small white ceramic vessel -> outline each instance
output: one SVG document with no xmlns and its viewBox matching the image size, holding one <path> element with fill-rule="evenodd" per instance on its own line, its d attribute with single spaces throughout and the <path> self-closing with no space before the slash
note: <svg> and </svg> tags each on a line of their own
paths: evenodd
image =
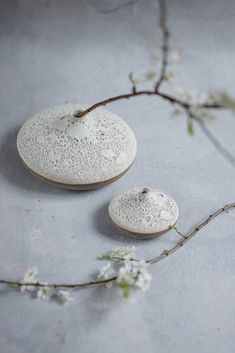
<svg viewBox="0 0 235 353">
<path fill-rule="evenodd" d="M 120 193 L 111 200 L 108 211 L 113 224 L 121 231 L 128 236 L 143 239 L 153 238 L 171 229 L 172 226 L 176 224 L 179 214 L 179 210 L 175 201 L 168 195 L 161 191 L 155 189 L 143 187 L 136 187 Z"/>
<path fill-rule="evenodd" d="M 67 104 L 47 109 L 37 114 L 25 122 L 18 133 L 17 142 L 18 151 L 22 161 L 29 171 L 44 181 L 51 183 L 63 188 L 82 190 L 95 189 L 111 182 L 117 179 L 127 171 L 133 162 L 136 154 L 137 145 L 135 137 L 133 132 L 127 124 L 120 118 L 108 110 L 100 108 L 92 112 L 81 118 L 77 118 L 73 115 L 78 111 L 85 110 L 84 106 Z"/>
</svg>

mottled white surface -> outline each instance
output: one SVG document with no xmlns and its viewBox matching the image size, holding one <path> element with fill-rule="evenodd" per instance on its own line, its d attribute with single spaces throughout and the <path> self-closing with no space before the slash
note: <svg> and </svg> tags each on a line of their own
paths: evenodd
<svg viewBox="0 0 235 353">
<path fill-rule="evenodd" d="M 121 192 L 112 199 L 109 206 L 109 214 L 112 220 L 118 227 L 131 232 L 139 234 L 146 234 L 157 233 L 165 231 L 175 224 L 178 218 L 179 212 L 176 202 L 168 195 L 161 191 L 152 188 L 136 187 Z"/>
<path fill-rule="evenodd" d="M 173 246 L 180 237 L 173 232 L 146 242 L 122 236 L 111 224 L 106 208 L 114 195 L 135 185 L 147 185 L 164 191 L 176 200 L 180 210 L 180 216 L 177 226 L 183 233 L 191 230 L 209 214 L 235 198 L 235 171 L 215 150 L 197 127 L 193 137 L 188 135 L 185 116 L 171 117 L 172 106 L 156 98 L 144 97 L 112 104 L 107 107 L 125 120 L 135 133 L 138 143 L 138 152 L 133 166 L 122 178 L 106 187 L 92 192 L 70 192 L 47 185 L 28 173 L 19 160 L 16 147 L 16 138 L 19 128 L 28 117 L 50 106 L 80 102 L 91 104 L 100 99 L 130 90 L 129 71 L 138 72 L 151 66 L 150 58 L 158 32 L 156 28 L 157 1 L 140 0 L 133 6 L 126 6 L 113 12 L 107 12 L 125 0 L 56 0 L 0 0 L 0 7 L 0 64 L 0 278 L 21 278 L 26 269 L 38 265 L 40 279 L 44 281 L 80 281 L 92 277 L 105 264 L 98 259 L 99 254 L 119 246 L 135 246 L 139 258 L 150 258 Z M 149 269 L 153 278 L 149 291 L 144 294 L 136 292 L 131 301 L 124 301 L 115 289 L 90 288 L 75 293 L 75 302 L 66 306 L 35 300 L 4 287 L 0 287 L 0 351 L 4 353 L 138 353 L 233 353 L 235 349 L 235 227 L 235 212 L 219 217 L 179 251 Z M 235 1 L 230 0 L 169 0 L 169 23 L 182 57 L 179 76 L 180 85 L 201 91 L 224 87 L 235 97 L 235 55 L 234 36 Z M 208 126 L 228 149 L 235 155 L 234 133 L 235 121 L 233 114 L 220 111 Z"/>
<path fill-rule="evenodd" d="M 123 120 L 111 112 L 102 108 L 98 109 L 79 119 L 73 116 L 79 111 L 84 110 L 85 107 L 81 105 L 75 105 L 68 104 L 49 108 L 37 114 L 25 122 L 19 132 L 17 140 L 18 151 L 25 164 L 35 173 L 48 179 L 58 183 L 69 184 L 79 184 L 83 185 L 103 182 L 113 178 L 121 174 L 131 166 L 136 154 L 136 140 L 132 131 Z"/>
</svg>

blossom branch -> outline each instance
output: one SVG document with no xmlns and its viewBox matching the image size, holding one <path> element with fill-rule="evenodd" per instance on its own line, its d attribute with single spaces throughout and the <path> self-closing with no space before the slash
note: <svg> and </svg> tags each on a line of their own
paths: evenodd
<svg viewBox="0 0 235 353">
<path fill-rule="evenodd" d="M 0 280 L 0 284 L 4 284 L 9 286 L 12 287 L 33 287 L 37 288 L 44 287 L 50 287 L 56 289 L 60 288 L 64 288 L 71 289 L 88 287 L 98 285 L 104 285 L 117 279 L 117 275 L 113 277 L 108 279 L 89 281 L 81 283 L 57 283 L 47 284 L 49 283 L 38 282 L 32 283 L 34 282 L 15 281 L 7 280 Z"/>
<path fill-rule="evenodd" d="M 177 243 L 175 246 L 168 250 L 165 250 L 163 253 L 156 257 L 146 261 L 150 263 L 150 264 L 154 264 L 162 260 L 166 257 L 172 254 L 181 248 L 194 237 L 198 234 L 199 231 L 207 225 L 214 219 L 218 217 L 220 215 L 226 212 L 235 208 L 235 201 L 234 203 L 228 204 L 221 208 L 215 212 L 209 215 L 210 216 L 204 220 L 206 221 L 204 221 L 195 227 L 192 232 L 191 232 L 187 235 L 184 236 L 184 239 Z M 181 235 L 182 237 L 182 232 Z"/>
<path fill-rule="evenodd" d="M 168 64 L 169 43 L 169 38 L 170 34 L 168 30 L 167 21 L 167 14 L 166 1 L 164 0 L 159 0 L 159 6 L 160 14 L 159 25 L 161 29 L 162 33 L 162 59 L 160 76 L 155 86 L 155 90 L 157 93 L 162 83 L 164 82 L 167 68 Z"/>
<path fill-rule="evenodd" d="M 170 249 L 169 250 L 165 250 L 158 256 L 151 259 L 144 261 L 148 264 L 153 265 L 167 257 L 171 255 L 175 252 L 180 249 L 188 242 L 199 233 L 200 230 L 209 224 L 213 220 L 218 217 L 222 214 L 231 210 L 235 208 L 235 202 L 226 205 L 215 212 L 211 214 L 201 223 L 194 228 L 188 235 L 184 235 L 177 230 L 177 228 L 171 227 L 171 228 L 176 230 L 178 234 L 180 234 L 183 239 Z M 41 282 L 28 282 L 20 281 L 4 280 L 0 280 L 0 284 L 3 284 L 14 287 L 23 287 L 27 286 L 36 288 L 40 288 L 47 287 L 55 289 L 61 288 L 72 289 L 76 289 L 94 286 L 101 285 L 106 285 L 117 281 L 119 275 L 116 275 L 108 278 L 101 279 L 79 283 L 57 283 L 49 284 Z M 135 259 L 129 258 L 129 262 L 142 262 Z M 124 257 L 119 257 L 118 260 L 126 261 L 128 259 Z M 112 261 L 112 255 L 108 258 Z"/>
<path fill-rule="evenodd" d="M 166 0 L 158 0 L 159 4 L 159 10 L 160 14 L 159 19 L 159 23 L 162 34 L 161 57 L 161 65 L 159 78 L 155 84 L 154 89 L 150 90 L 137 90 L 136 83 L 131 73 L 129 77 L 132 84 L 132 91 L 128 93 L 115 96 L 99 101 L 82 111 L 75 113 L 74 116 L 81 119 L 83 117 L 100 107 L 105 106 L 114 102 L 141 96 L 157 96 L 170 103 L 176 105 L 184 110 L 189 118 L 189 126 L 192 127 L 191 120 L 195 120 L 199 125 L 202 131 L 217 150 L 234 168 L 235 166 L 235 159 L 232 155 L 218 140 L 208 129 L 201 117 L 195 115 L 192 111 L 203 109 L 214 109 L 229 108 L 220 102 L 206 102 L 202 104 L 194 104 L 174 96 L 165 93 L 160 90 L 162 84 L 167 78 L 167 73 L 169 50 L 169 40 L 170 34 L 167 23 L 167 13 Z"/>
<path fill-rule="evenodd" d="M 61 297 L 63 301 L 69 300 L 68 291 L 62 290 L 63 289 L 69 290 L 82 288 L 101 285 L 109 285 L 116 282 L 122 290 L 125 297 L 129 296 L 129 290 L 135 286 L 143 288 L 147 288 L 151 279 L 145 268 L 147 264 L 151 265 L 157 263 L 178 250 L 201 231 L 200 230 L 221 214 L 235 208 L 235 202 L 225 206 L 213 213 L 204 221 L 195 227 L 193 231 L 186 235 L 182 234 L 176 227 L 171 227 L 181 236 L 181 240 L 174 246 L 170 249 L 165 250 L 158 256 L 145 261 L 136 259 L 128 252 L 112 252 L 108 254 L 103 254 L 102 259 L 114 261 L 120 266 L 118 274 L 113 275 L 109 264 L 102 271 L 102 275 L 96 280 L 79 283 L 54 283 L 50 284 L 41 282 L 35 280 L 35 273 L 29 271 L 23 281 L 0 280 L 0 284 L 6 285 L 24 290 L 29 290 L 36 289 L 39 297 L 43 299 L 47 298 L 47 294 L 51 291 L 51 293 Z M 76 117 L 80 118 L 100 107 L 109 104 L 113 102 L 140 96 L 157 96 L 168 102 L 181 108 L 185 112 L 188 117 L 190 125 L 193 121 L 197 122 L 203 132 L 218 151 L 235 167 L 235 158 L 227 151 L 210 131 L 199 114 L 200 109 L 213 109 L 228 108 L 235 111 L 235 102 L 227 94 L 221 95 L 221 102 L 208 102 L 197 104 L 190 102 L 190 100 L 181 99 L 163 92 L 159 89 L 166 78 L 168 62 L 169 44 L 169 33 L 167 25 L 167 12 L 165 0 L 159 0 L 160 16 L 160 26 L 162 33 L 162 56 L 160 74 L 159 78 L 156 83 L 153 90 L 137 90 L 136 84 L 131 74 L 129 78 L 132 83 L 132 92 L 115 96 L 96 103 L 81 112 L 77 112 Z"/>
<path fill-rule="evenodd" d="M 216 109 L 225 108 L 219 103 L 209 103 L 194 105 L 194 106 L 189 103 L 186 102 L 166 93 L 164 93 L 160 91 L 150 90 L 143 90 L 137 91 L 135 86 L 133 86 L 133 92 L 125 94 L 115 96 L 98 102 L 92 105 L 86 109 L 82 111 L 77 112 L 77 113 L 73 115 L 78 118 L 81 118 L 95 110 L 100 107 L 105 106 L 114 102 L 140 96 L 158 96 L 162 98 L 170 103 L 175 104 L 183 108 L 190 109 L 188 108 L 204 109 L 202 108 L 209 109 Z"/>
<path fill-rule="evenodd" d="M 100 107 L 105 106 L 114 102 L 118 101 L 132 98 L 140 96 L 158 96 L 171 103 L 176 104 L 183 108 L 187 109 L 192 108 L 191 104 L 179 99 L 178 98 L 162 92 L 159 90 L 161 85 L 165 79 L 168 64 L 169 44 L 169 37 L 170 35 L 167 24 L 167 15 L 166 0 L 158 0 L 159 4 L 159 10 L 160 14 L 159 19 L 159 23 L 162 34 L 162 44 L 161 49 L 162 53 L 161 58 L 162 56 L 160 75 L 158 81 L 157 81 L 153 90 L 137 90 L 135 82 L 133 79 L 132 74 L 129 75 L 129 78 L 132 84 L 132 92 L 124 94 L 114 96 L 97 102 L 86 109 L 82 111 L 77 112 L 74 116 L 78 118 L 81 118 L 95 110 Z M 217 103 L 206 103 L 197 105 L 196 108 L 215 109 L 224 107 L 221 104 Z"/>
</svg>

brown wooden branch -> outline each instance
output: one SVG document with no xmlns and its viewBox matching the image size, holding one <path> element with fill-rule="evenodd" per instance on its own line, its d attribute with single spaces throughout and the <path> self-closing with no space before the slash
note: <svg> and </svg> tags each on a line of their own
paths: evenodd
<svg viewBox="0 0 235 353">
<path fill-rule="evenodd" d="M 173 104 L 176 104 L 184 108 L 193 108 L 190 104 L 183 101 L 178 98 L 162 92 L 160 92 L 160 85 L 164 82 L 166 74 L 168 64 L 169 44 L 169 38 L 170 34 L 168 29 L 167 18 L 167 11 L 166 0 L 158 0 L 159 4 L 159 24 L 162 34 L 162 44 L 161 48 L 162 56 L 160 74 L 159 78 L 155 85 L 155 89 L 151 90 L 142 90 L 138 91 L 135 83 L 132 77 L 132 73 L 130 73 L 129 78 L 132 83 L 132 92 L 124 94 L 117 95 L 97 102 L 86 109 L 82 111 L 77 112 L 74 116 L 78 118 L 81 118 L 100 107 L 105 106 L 114 102 L 118 101 L 132 98 L 140 96 L 158 96 L 164 99 Z M 213 109 L 222 108 L 220 104 L 214 103 L 216 104 L 205 103 L 207 104 L 198 105 L 197 108 Z"/>
<path fill-rule="evenodd" d="M 57 284 L 55 283 L 51 284 L 40 282 L 30 283 L 21 281 L 1 280 L 0 279 L 0 284 L 3 284 L 14 287 L 21 287 L 28 286 L 37 288 L 46 287 L 50 287 L 55 289 L 62 288 L 66 288 L 71 289 L 89 287 L 97 285 L 104 285 L 111 282 L 116 280 L 118 276 L 114 276 L 114 277 L 102 280 L 91 281 L 80 283 L 63 283 Z"/>
<path fill-rule="evenodd" d="M 200 128 L 220 154 L 227 159 L 232 166 L 235 167 L 235 159 L 217 139 L 209 130 L 201 118 L 195 115 L 192 111 L 199 109 L 216 109 L 225 108 L 221 104 L 217 103 L 207 103 L 203 104 L 193 105 L 189 102 L 186 102 L 176 97 L 160 91 L 160 88 L 166 77 L 166 73 L 168 64 L 169 44 L 169 32 L 167 24 L 167 13 L 166 0 L 159 0 L 159 10 L 160 14 L 159 18 L 160 26 L 162 33 L 162 57 L 160 75 L 158 81 L 157 81 L 153 90 L 137 90 L 136 85 L 132 78 L 132 73 L 129 77 L 132 83 L 132 92 L 111 97 L 100 101 L 92 105 L 86 109 L 78 112 L 73 115 L 79 119 L 85 116 L 100 107 L 105 106 L 114 102 L 122 100 L 129 99 L 140 96 L 158 96 L 172 104 L 175 104 L 183 108 L 190 119 L 194 119 L 199 124 Z"/>
<path fill-rule="evenodd" d="M 228 204 L 221 208 L 215 212 L 209 215 L 210 216 L 204 220 L 206 221 L 204 221 L 194 228 L 194 230 L 187 235 L 185 235 L 185 238 L 175 245 L 175 246 L 168 250 L 166 250 L 161 254 L 158 256 L 147 261 L 148 263 L 153 264 L 154 264 L 160 261 L 168 256 L 172 254 L 184 246 L 190 240 L 197 235 L 200 230 L 207 225 L 214 219 L 220 215 L 230 210 L 235 208 L 235 201 L 234 203 Z"/>
<path fill-rule="evenodd" d="M 156 84 L 154 90 L 148 90 L 138 91 L 134 82 L 132 78 L 132 73 L 129 77 L 132 83 L 132 92 L 130 93 L 118 95 L 98 102 L 94 104 L 85 110 L 77 112 L 74 116 L 78 118 L 81 118 L 96 109 L 119 100 L 128 99 L 135 97 L 144 95 L 149 96 L 155 95 L 160 96 L 165 99 L 172 103 L 177 103 L 178 99 L 159 92 L 160 85 L 161 85 L 165 78 L 168 63 L 169 41 L 169 32 L 167 26 L 167 17 L 166 0 L 158 0 L 159 4 L 159 11 L 160 13 L 159 18 L 159 22 L 160 28 L 162 32 L 162 59 L 160 75 L 159 79 Z M 186 103 L 180 102 L 182 106 L 183 103 L 184 107 Z"/>
<path fill-rule="evenodd" d="M 164 81 L 165 80 L 168 63 L 169 45 L 169 38 L 170 34 L 168 29 L 167 20 L 167 14 L 166 1 L 164 0 L 159 0 L 159 8 L 160 14 L 159 25 L 161 29 L 162 33 L 162 51 L 161 49 L 162 54 L 162 58 L 160 76 L 155 86 L 155 91 L 157 92 Z"/>
<path fill-rule="evenodd" d="M 136 88 L 133 92 L 119 95 L 102 100 L 92 105 L 86 109 L 82 111 L 80 111 L 76 114 L 74 116 L 78 118 L 81 118 L 90 113 L 98 108 L 117 101 L 128 99 L 140 96 L 158 96 L 171 103 L 171 104 L 175 104 L 183 108 L 190 109 L 188 108 L 204 109 L 202 108 L 209 109 L 215 109 L 224 108 L 223 106 L 217 103 L 207 103 L 194 106 L 175 97 L 166 93 L 160 92 L 162 91 L 149 90 L 145 90 L 137 91 Z"/>
<path fill-rule="evenodd" d="M 177 230 L 176 231 L 180 234 L 183 239 L 170 249 L 165 251 L 158 256 L 148 260 L 146 262 L 152 265 L 162 260 L 175 252 L 180 249 L 188 242 L 199 233 L 200 230 L 210 223 L 214 219 L 226 212 L 235 208 L 235 201 L 234 203 L 228 204 L 221 208 L 215 212 L 209 215 L 204 221 L 194 228 L 194 230 L 187 235 L 184 235 Z M 60 288 L 77 289 L 81 288 L 94 286 L 99 285 L 105 285 L 111 282 L 115 282 L 117 280 L 117 276 L 114 276 L 107 279 L 103 280 L 90 281 L 81 283 L 75 283 L 47 284 L 39 282 L 33 283 L 29 283 L 18 281 L 4 280 L 0 280 L 0 284 L 3 284 L 16 287 L 29 286 L 37 288 L 43 287 Z M 136 259 L 133 260 L 137 261 Z"/>
</svg>

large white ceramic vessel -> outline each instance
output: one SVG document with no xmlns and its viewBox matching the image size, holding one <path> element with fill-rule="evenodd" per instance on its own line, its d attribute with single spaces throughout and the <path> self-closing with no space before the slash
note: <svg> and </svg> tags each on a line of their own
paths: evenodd
<svg viewBox="0 0 235 353">
<path fill-rule="evenodd" d="M 111 200 L 109 207 L 109 214 L 114 225 L 126 235 L 142 239 L 148 239 L 159 235 L 171 229 L 171 228 L 177 221 L 179 214 L 179 210 L 175 201 L 168 195 L 161 191 L 155 189 L 143 187 L 136 187 L 120 193 Z"/>
<path fill-rule="evenodd" d="M 132 164 L 136 154 L 137 143 L 133 132 L 130 128 L 120 117 L 105 109 L 98 109 L 81 118 L 76 118 L 73 114 L 86 108 L 81 105 L 73 105 L 67 104 L 47 109 L 37 114 L 25 122 L 18 133 L 17 142 L 18 151 L 22 161 L 29 171 L 43 180 L 64 188 L 81 190 L 94 189 L 109 183 L 117 179 L 125 173 Z"/>
</svg>

